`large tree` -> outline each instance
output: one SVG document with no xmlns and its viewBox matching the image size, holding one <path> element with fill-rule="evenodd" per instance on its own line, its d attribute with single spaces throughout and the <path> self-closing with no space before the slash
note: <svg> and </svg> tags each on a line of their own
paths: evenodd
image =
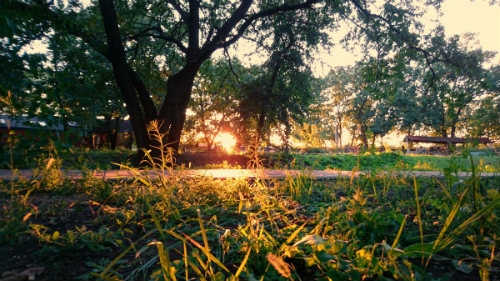
<svg viewBox="0 0 500 281">
<path fill-rule="evenodd" d="M 145 127 L 150 120 L 159 120 L 165 143 L 170 143 L 175 150 L 178 146 L 195 77 L 201 65 L 217 51 L 227 49 L 243 37 L 256 39 L 259 34 L 269 33 L 271 40 L 258 43 L 272 45 L 277 43 L 286 48 L 291 39 L 312 44 L 296 44 L 305 50 L 322 41 L 313 39 L 321 34 L 324 28 L 344 19 L 356 24 L 350 37 L 368 34 L 368 40 L 383 41 L 386 50 L 402 48 L 426 54 L 425 50 L 420 47 L 418 18 L 423 8 L 412 2 L 403 0 L 387 3 L 359 0 L 327 1 L 323 0 L 271 1 L 246 0 L 240 1 L 219 1 L 204 2 L 197 0 L 181 1 L 177 0 L 149 1 L 100 0 L 85 9 L 71 3 L 67 6 L 55 4 L 51 1 L 39 0 L 28 1 L 12 0 L 1 2 L 2 15 L 8 15 L 8 23 L 29 18 L 48 34 L 53 30 L 75 35 L 84 41 L 88 46 L 104 56 L 111 64 L 116 82 L 127 108 L 139 148 L 148 148 L 151 144 Z M 151 91 L 134 61 L 143 55 L 153 59 L 165 75 L 166 87 L 162 100 L 153 100 Z M 305 26 L 315 27 L 315 32 L 295 33 L 293 37 L 283 37 L 277 41 L 274 36 L 287 33 L 272 33 L 276 28 L 287 24 L 291 30 Z M 427 2 L 438 7 L 441 0 Z M 281 22 L 265 20 L 281 18 Z M 293 24 L 296 19 L 300 24 Z"/>
<path fill-rule="evenodd" d="M 284 148 L 288 147 L 288 139 L 290 135 L 292 121 L 299 122 L 305 117 L 307 108 L 313 99 L 313 83 L 312 73 L 306 62 L 311 57 L 309 51 L 320 42 L 327 44 L 325 35 L 316 26 L 322 26 L 325 19 L 325 15 L 320 15 L 314 20 L 309 19 L 309 14 L 303 13 L 301 14 L 280 14 L 262 21 L 263 31 L 271 28 L 272 32 L 260 34 L 258 38 L 254 38 L 260 51 L 266 54 L 268 58 L 262 66 L 258 77 L 253 81 L 247 82 L 242 91 L 243 99 L 239 110 L 248 129 L 249 123 L 253 123 L 253 134 L 257 142 L 264 141 L 269 145 L 271 132 L 280 135 Z M 268 46 L 266 42 L 272 42 Z"/>
</svg>

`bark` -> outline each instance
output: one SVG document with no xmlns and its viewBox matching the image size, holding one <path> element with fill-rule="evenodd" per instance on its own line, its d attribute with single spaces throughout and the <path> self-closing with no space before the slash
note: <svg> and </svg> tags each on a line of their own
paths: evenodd
<svg viewBox="0 0 500 281">
<path fill-rule="evenodd" d="M 156 109 L 143 82 L 127 62 L 125 52 L 122 41 L 117 22 L 117 15 L 112 0 L 99 0 L 99 5 L 102 15 L 107 41 L 107 50 L 104 54 L 112 64 L 113 72 L 117 85 L 123 97 L 134 133 L 137 146 L 139 149 L 139 157 L 134 164 L 138 164 L 143 155 L 143 149 L 150 149 L 150 141 L 146 126 L 149 121 L 157 118 Z"/>
<path fill-rule="evenodd" d="M 160 123 L 160 131 L 163 136 L 163 143 L 168 145 L 172 149 L 175 154 L 178 151 L 180 143 L 180 139 L 185 120 L 185 115 L 191 95 L 194 79 L 201 64 L 201 62 L 199 62 L 186 67 L 178 73 L 170 77 L 167 84 L 167 94 L 158 115 L 158 119 Z"/>
</svg>

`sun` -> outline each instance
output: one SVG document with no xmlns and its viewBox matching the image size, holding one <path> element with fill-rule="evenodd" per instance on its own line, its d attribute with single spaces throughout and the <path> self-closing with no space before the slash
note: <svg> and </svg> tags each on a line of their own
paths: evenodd
<svg viewBox="0 0 500 281">
<path fill-rule="evenodd" d="M 227 132 L 223 132 L 223 133 L 218 134 L 215 140 L 216 143 L 221 145 L 225 152 L 226 151 L 227 153 L 231 153 L 235 150 L 234 149 L 236 143 L 236 139 L 233 134 Z"/>
</svg>

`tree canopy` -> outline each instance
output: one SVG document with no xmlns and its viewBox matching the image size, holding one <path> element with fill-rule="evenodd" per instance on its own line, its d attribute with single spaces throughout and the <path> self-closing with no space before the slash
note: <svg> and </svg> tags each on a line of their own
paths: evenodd
<svg viewBox="0 0 500 281">
<path fill-rule="evenodd" d="M 475 55 L 456 57 L 462 54 L 452 42 L 441 42 L 438 35 L 433 38 L 423 34 L 421 19 L 427 9 L 439 9 L 441 0 L 417 1 L 402 0 L 389 2 L 358 0 L 329 1 L 318 0 L 277 1 L 273 0 L 213 1 L 185 0 L 148 1 L 100 0 L 83 4 L 79 1 L 11 0 L 0 3 L 1 60 L 11 67 L 0 83 L 3 97 L 9 91 L 19 101 L 25 100 L 23 96 L 36 91 L 50 92 L 62 115 L 85 108 L 86 91 L 109 93 L 98 97 L 102 110 L 109 113 L 118 110 L 123 101 L 133 127 L 138 147 L 148 149 L 154 146 L 147 133 L 147 123 L 158 119 L 165 142 L 177 151 L 186 119 L 186 111 L 192 98 L 196 79 L 203 64 L 219 50 L 227 57 L 239 42 L 253 42 L 260 54 L 266 58 L 261 73 L 246 91 L 248 102 L 254 103 L 251 114 L 257 121 L 259 135 L 268 124 L 283 124 L 285 129 L 292 119 L 299 120 L 313 100 L 309 81 L 312 74 L 308 66 L 317 46 L 341 43 L 330 41 L 328 34 L 342 22 L 348 22 L 352 28 L 343 42 L 356 41 L 365 45 L 366 55 L 374 60 L 367 60 L 363 71 L 367 84 L 364 97 L 378 110 L 369 114 L 378 117 L 370 131 L 381 136 L 396 125 L 381 121 L 393 121 L 395 100 L 412 102 L 397 88 L 407 81 L 400 76 L 412 60 L 422 64 L 422 85 L 439 92 L 445 85 L 432 77 L 440 76 L 444 64 L 453 66 L 453 60 L 463 59 L 465 64 L 473 64 Z M 23 49 L 36 39 L 48 42 L 48 54 L 29 54 Z M 88 91 L 83 87 L 73 88 L 80 83 L 93 86 Z M 39 86 L 40 80 L 52 84 L 45 88 Z M 460 121 L 449 111 L 447 119 Z M 438 119 L 426 122 L 427 126 L 434 126 Z M 63 84 L 68 78 L 81 82 Z M 408 121 L 416 118 L 405 116 L 397 118 Z M 428 94 L 429 102 L 440 97 Z M 116 86 L 110 85 L 111 76 Z M 454 88 L 457 92 L 469 90 Z M 401 127 L 411 126 L 400 122 Z M 369 71 L 377 71 L 372 76 Z"/>
</svg>

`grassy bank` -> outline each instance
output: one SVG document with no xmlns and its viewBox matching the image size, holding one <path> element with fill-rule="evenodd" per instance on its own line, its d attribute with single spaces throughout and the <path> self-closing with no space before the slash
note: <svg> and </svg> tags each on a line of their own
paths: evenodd
<svg viewBox="0 0 500 281">
<path fill-rule="evenodd" d="M 480 171 L 489 172 L 500 172 L 500 156 L 494 155 L 489 155 L 473 156 L 473 162 L 471 162 L 467 152 L 463 154 L 446 156 L 428 155 L 407 155 L 400 153 L 389 153 L 373 154 L 367 153 L 362 155 L 346 154 L 300 154 L 292 155 L 295 165 L 301 168 L 312 168 L 321 170 L 328 169 L 350 170 L 357 169 L 365 171 L 377 171 L 381 170 L 392 171 L 396 170 L 413 171 L 442 171 L 446 169 L 471 172 L 473 168 Z"/>
<path fill-rule="evenodd" d="M 471 172 L 473 167 L 479 172 L 500 172 L 500 156 L 492 153 L 473 156 L 473 165 L 469 158 L 470 152 L 466 151 L 462 153 L 448 156 L 428 155 L 408 155 L 401 153 L 378 153 L 374 154 L 368 153 L 358 155 L 354 154 L 329 154 L 269 153 L 258 155 L 258 162 L 261 167 L 276 169 L 316 169 L 321 170 L 330 169 L 351 171 L 355 169 L 365 171 L 393 171 L 397 170 L 410 171 L 464 171 Z M 9 170 L 12 166 L 18 169 L 35 168 L 44 164 L 48 158 L 55 158 L 59 160 L 62 169 L 98 169 L 102 170 L 119 168 L 116 164 L 129 165 L 134 152 L 126 150 L 86 150 L 48 146 L 32 151 L 4 151 L 0 154 L 3 160 L 0 164 L 0 168 Z M 182 166 L 186 168 L 247 168 L 250 162 L 255 161 L 254 157 L 242 155 L 229 155 L 219 152 L 211 153 L 183 153 L 178 156 L 177 163 L 178 167 Z"/>
</svg>

